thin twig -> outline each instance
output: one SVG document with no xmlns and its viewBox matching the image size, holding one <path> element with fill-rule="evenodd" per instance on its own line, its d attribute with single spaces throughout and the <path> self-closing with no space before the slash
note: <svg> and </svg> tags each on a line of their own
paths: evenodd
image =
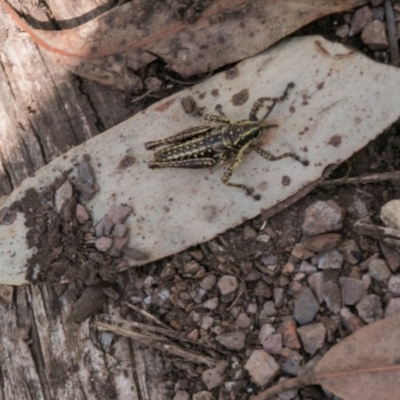
<svg viewBox="0 0 400 400">
<path fill-rule="evenodd" d="M 123 304 L 127 305 L 127 306 L 143 316 L 150 321 L 167 329 L 171 329 L 170 327 L 162 322 L 154 316 L 148 312 L 136 306 L 125 301 Z"/>
<path fill-rule="evenodd" d="M 380 239 L 388 237 L 398 239 L 400 239 L 400 230 L 384 227 L 379 226 L 365 223 L 361 221 L 357 221 L 354 225 L 354 229 L 359 233 L 375 237 L 375 238 Z"/>
<path fill-rule="evenodd" d="M 395 19 L 392 5 L 390 0 L 385 0 L 384 4 L 384 8 L 386 16 L 386 20 L 388 32 L 388 37 L 391 60 L 390 60 L 392 65 L 397 66 L 399 65 L 399 51 L 398 42 L 396 38 L 396 33 L 397 35 L 396 28 Z"/>
<path fill-rule="evenodd" d="M 213 73 L 213 71 L 211 71 L 205 76 L 196 81 L 184 81 L 174 78 L 169 75 L 164 71 L 165 78 L 175 83 L 191 86 L 202 82 L 209 78 Z"/>
<path fill-rule="evenodd" d="M 177 346 L 165 343 L 159 343 L 159 341 L 164 341 L 167 339 L 157 336 L 159 335 L 145 335 L 134 332 L 126 328 L 112 325 L 99 321 L 94 321 L 95 325 L 101 329 L 116 333 L 116 334 L 130 338 L 139 342 L 147 346 L 151 347 L 160 351 L 165 352 L 170 354 L 198 364 L 205 364 L 209 366 L 215 366 L 216 362 L 214 359 L 207 357 L 201 355 L 181 348 Z"/>
<path fill-rule="evenodd" d="M 319 183 L 318 186 L 320 187 L 335 186 L 349 184 L 362 184 L 375 183 L 390 180 L 400 179 L 400 171 L 394 171 L 392 172 L 388 172 L 369 175 L 358 177 L 346 178 L 348 177 L 337 179 L 331 180 L 327 180 Z"/>
<path fill-rule="evenodd" d="M 150 95 L 155 89 L 149 89 L 148 91 L 132 100 L 131 103 L 132 104 L 143 99 L 144 98 Z"/>
</svg>

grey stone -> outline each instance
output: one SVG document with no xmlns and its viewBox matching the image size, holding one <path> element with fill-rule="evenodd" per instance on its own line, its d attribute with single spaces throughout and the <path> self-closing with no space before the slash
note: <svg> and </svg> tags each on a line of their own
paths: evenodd
<svg viewBox="0 0 400 400">
<path fill-rule="evenodd" d="M 363 281 L 357 279 L 345 277 L 339 277 L 339 284 L 342 290 L 343 294 L 343 300 L 345 305 L 354 305 L 364 296 L 366 292 L 365 290 Z"/>
<path fill-rule="evenodd" d="M 379 297 L 375 294 L 371 294 L 365 296 L 360 300 L 356 306 L 359 316 L 367 323 L 372 323 L 378 320 L 382 319 L 383 315 L 382 305 Z"/>
<path fill-rule="evenodd" d="M 253 382 L 260 386 L 264 386 L 271 382 L 278 373 L 280 368 L 276 362 L 273 357 L 263 350 L 254 350 L 246 363 L 244 367 L 249 373 L 251 377 Z"/>
<path fill-rule="evenodd" d="M 313 355 L 324 345 L 326 333 L 326 328 L 321 322 L 313 324 L 305 325 L 298 328 L 298 332 L 305 351 L 310 354 Z"/>
<path fill-rule="evenodd" d="M 386 283 L 389 279 L 391 276 L 391 272 L 385 260 L 381 259 L 372 259 L 368 265 L 369 272 L 372 278 L 377 281 L 380 282 Z"/>
<path fill-rule="evenodd" d="M 294 313 L 294 317 L 299 324 L 302 325 L 311 322 L 319 310 L 319 306 L 318 302 L 315 298 L 313 293 L 311 289 L 307 288 L 300 294 L 299 298 L 295 302 Z"/>
</svg>

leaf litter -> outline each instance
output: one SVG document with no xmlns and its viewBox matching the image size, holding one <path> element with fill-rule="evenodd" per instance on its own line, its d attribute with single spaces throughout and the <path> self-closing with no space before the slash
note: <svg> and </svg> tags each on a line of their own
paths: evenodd
<svg viewBox="0 0 400 400">
<path fill-rule="evenodd" d="M 117 7 L 77 27 L 59 31 L 50 31 L 35 29 L 29 26 L 5 0 L 0 0 L 0 4 L 12 17 L 16 22 L 47 54 L 55 63 L 80 76 L 123 90 L 141 91 L 143 87 L 141 80 L 132 70 L 137 71 L 157 58 L 163 60 L 172 71 L 187 76 L 209 72 L 234 62 L 254 56 L 286 36 L 312 21 L 326 15 L 340 12 L 367 3 L 363 0 L 348 0 L 337 2 L 332 2 L 309 0 L 278 2 L 274 0 L 213 0 L 209 6 L 196 4 L 181 11 L 182 3 L 177 1 L 156 1 L 140 0 L 132 1 Z"/>
</svg>

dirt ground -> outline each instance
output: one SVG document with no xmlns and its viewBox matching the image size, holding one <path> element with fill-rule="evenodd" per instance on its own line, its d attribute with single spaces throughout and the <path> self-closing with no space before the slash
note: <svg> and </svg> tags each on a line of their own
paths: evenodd
<svg viewBox="0 0 400 400">
<path fill-rule="evenodd" d="M 302 289 L 308 287 L 307 272 L 301 275 L 301 260 L 293 255 L 293 247 L 303 239 L 302 226 L 306 209 L 316 201 L 333 200 L 345 211 L 343 226 L 338 233 L 345 239 L 354 239 L 359 249 L 359 264 L 344 263 L 340 270 L 336 270 L 335 282 L 344 277 L 368 274 L 368 269 L 360 265 L 374 255 L 384 259 L 378 240 L 358 234 L 353 226 L 360 216 L 356 206 L 361 204 L 373 224 L 381 224 L 378 213 L 385 203 L 400 196 L 400 183 L 394 179 L 371 184 L 354 184 L 319 186 L 295 204 L 269 219 L 263 214 L 223 234 L 211 241 L 141 268 L 123 272 L 122 255 L 99 252 L 87 236 L 99 221 L 86 224 L 78 223 L 74 214 L 78 200 L 79 189 L 75 185 L 72 199 L 59 215 L 49 205 L 61 182 L 40 196 L 32 191 L 15 208 L 26 212 L 32 231 L 29 240 L 43 250 L 35 257 L 47 257 L 46 269 L 35 275 L 32 267 L 30 278 L 36 282 L 46 280 L 58 283 L 60 278 L 74 281 L 76 299 L 94 288 L 101 294 L 94 298 L 92 306 L 80 313 L 78 302 L 76 315 L 70 317 L 77 322 L 99 311 L 106 300 L 121 308 L 121 317 L 130 319 L 131 309 L 126 303 L 142 308 L 173 330 L 177 337 L 169 339 L 185 351 L 228 362 L 216 376 L 222 380 L 214 386 L 205 377 L 205 371 L 214 368 L 192 360 L 165 354 L 163 385 L 168 398 L 182 400 L 201 393 L 197 399 L 250 399 L 265 387 L 255 384 L 245 366 L 253 350 L 263 348 L 258 338 L 261 327 L 266 324 L 273 326 L 277 332 L 283 332 L 282 323 L 293 318 L 295 304 Z M 399 150 L 400 140 L 399 125 L 395 124 L 376 140 L 335 170 L 328 179 L 362 176 L 400 170 Z M 322 322 L 327 331 L 325 341 L 315 354 L 308 353 L 300 342 L 300 347 L 282 346 L 287 350 L 273 356 L 280 367 L 271 383 L 296 375 L 301 368 L 316 357 L 324 354 L 334 345 L 351 333 L 345 326 L 340 316 L 322 302 L 312 323 Z M 354 47 L 374 59 L 386 58 L 385 52 L 372 52 L 361 40 L 359 34 L 351 38 L 339 39 L 336 35 L 336 28 L 349 20 L 352 12 L 324 18 L 302 29 L 294 35 L 321 34 L 325 37 Z M 324 399 L 332 396 L 317 387 L 309 387 L 285 394 L 282 399 Z M 390 299 L 386 284 L 372 280 L 366 292 L 377 294 L 384 309 Z M 180 9 L 181 17 L 191 23 L 204 5 L 194 1 Z M 244 343 L 236 347 L 222 344 L 218 336 L 239 331 L 244 333 Z M 157 92 L 136 101 L 134 97 L 126 101 L 135 100 L 134 107 L 138 112 L 168 93 Z M 226 276 L 235 277 L 237 286 L 232 292 L 222 293 L 220 282 Z M 162 64 L 156 62 L 150 70 L 160 72 L 157 79 L 164 79 Z M 138 312 L 134 321 L 149 324 L 149 319 Z M 124 273 L 136 277 L 135 284 L 125 284 Z M 271 303 L 271 313 L 262 312 L 267 301 Z M 188 86 L 175 83 L 174 90 Z M 357 314 L 356 306 L 348 306 L 353 313 Z M 238 323 L 239 314 L 246 321 Z M 276 289 L 282 289 L 279 300 Z M 203 78 L 193 76 L 190 81 Z M 298 364 L 298 369 L 287 364 Z M 309 263 L 315 267 L 317 260 Z"/>
</svg>

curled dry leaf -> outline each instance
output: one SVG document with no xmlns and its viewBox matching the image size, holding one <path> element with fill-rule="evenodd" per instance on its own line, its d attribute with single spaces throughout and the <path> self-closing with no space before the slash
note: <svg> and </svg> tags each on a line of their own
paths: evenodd
<svg viewBox="0 0 400 400">
<path fill-rule="evenodd" d="M 140 79 L 132 72 L 159 57 L 169 64 L 171 69 L 186 76 L 210 71 L 230 63 L 253 56 L 294 31 L 314 20 L 328 14 L 339 12 L 364 4 L 366 0 L 344 0 L 332 2 L 321 0 L 280 1 L 272 0 L 215 0 L 199 17 L 194 23 L 188 24 L 177 17 L 177 12 L 169 6 L 168 2 L 157 2 L 157 13 L 149 0 L 136 0 L 117 7 L 75 28 L 58 31 L 48 31 L 31 28 L 5 0 L 0 0 L 0 4 L 12 17 L 57 64 L 79 75 L 123 90 L 127 89 L 140 90 L 142 86 Z"/>
<path fill-rule="evenodd" d="M 212 238 L 228 229 L 236 226 L 296 194 L 303 188 L 320 178 L 327 166 L 342 162 L 366 145 L 400 117 L 400 70 L 373 61 L 344 46 L 327 41 L 320 37 L 304 37 L 287 41 L 254 58 L 246 60 L 230 71 L 221 73 L 200 84 L 169 97 L 57 158 L 23 182 L 3 203 L 2 207 L 10 207 L 32 187 L 38 190 L 51 184 L 70 170 L 73 163 L 89 154 L 100 191 L 85 205 L 95 221 L 99 221 L 114 204 L 124 204 L 133 208 L 133 213 L 126 222 L 131 236 L 128 246 L 139 249 L 149 256 L 147 260 L 133 260 L 130 265 L 137 266 L 165 257 Z M 267 123 L 278 126 L 267 131 L 259 144 L 276 156 L 287 151 L 293 151 L 310 164 L 306 166 L 288 157 L 277 161 L 267 161 L 255 152 L 248 153 L 233 176 L 232 182 L 245 183 L 261 195 L 261 201 L 256 201 L 242 190 L 223 185 L 221 181 L 226 165 L 211 169 L 149 169 L 147 164 L 153 157 L 152 151 L 146 151 L 144 144 L 149 141 L 168 137 L 177 132 L 206 123 L 202 118 L 186 114 L 181 104 L 183 98 L 190 96 L 208 113 L 214 113 L 216 105 L 222 105 L 226 115 L 233 120 L 246 119 L 256 99 L 266 96 L 279 96 L 290 81 L 296 83 L 286 100 L 276 105 Z M 27 247 L 26 237 L 28 229 L 24 224 L 24 215 L 18 213 L 13 225 L 0 225 L 0 283 L 19 284 L 24 283 L 29 258 L 37 250 Z M 134 163 L 122 164 L 127 155 L 131 156 Z"/>
<path fill-rule="evenodd" d="M 315 367 L 307 375 L 285 381 L 259 394 L 254 400 L 265 400 L 285 391 L 296 387 L 319 384 L 326 388 L 337 396 L 345 400 L 373 400 L 377 399 L 394 400 L 399 399 L 400 383 L 400 367 L 399 363 L 400 357 L 400 314 L 396 314 L 383 320 L 376 322 L 358 330 L 328 351 Z"/>
</svg>

